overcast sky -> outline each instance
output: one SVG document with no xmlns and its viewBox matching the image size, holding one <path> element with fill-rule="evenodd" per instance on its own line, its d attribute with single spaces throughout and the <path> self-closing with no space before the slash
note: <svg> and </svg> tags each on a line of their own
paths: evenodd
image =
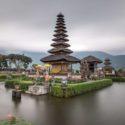
<svg viewBox="0 0 125 125">
<path fill-rule="evenodd" d="M 66 24 L 70 41 L 71 47 L 74 51 L 93 51 L 95 50 L 108 52 L 112 54 L 125 54 L 125 0 L 0 0 L 0 48 L 12 50 L 16 50 L 41 51 L 46 51 L 50 48 L 50 44 L 52 43 L 51 39 L 53 38 L 55 24 L 56 22 L 56 15 L 61 11 L 65 16 Z"/>
</svg>

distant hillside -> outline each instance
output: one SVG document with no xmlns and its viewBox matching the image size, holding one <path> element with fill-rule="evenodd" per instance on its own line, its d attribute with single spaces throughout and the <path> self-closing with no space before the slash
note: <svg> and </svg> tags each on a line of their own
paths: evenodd
<svg viewBox="0 0 125 125">
<path fill-rule="evenodd" d="M 98 51 L 81 51 L 79 52 L 74 52 L 73 55 L 80 59 L 81 59 L 89 55 L 91 55 L 95 56 L 99 58 L 103 61 L 104 61 L 104 59 L 108 57 L 109 58 L 111 59 L 112 65 L 116 68 L 125 68 L 125 55 L 117 55 L 115 56 L 104 52 Z M 14 52 L 10 51 L 0 50 L 0 53 L 6 54 L 13 53 L 24 54 L 32 58 L 33 59 L 33 63 L 41 63 L 40 60 L 41 58 L 48 55 L 47 53 L 43 52 L 33 52 L 21 51 L 23 52 L 19 51 L 12 51 Z"/>
<path fill-rule="evenodd" d="M 73 55 L 81 59 L 81 58 L 86 57 L 86 56 L 91 55 L 95 56 L 99 58 L 100 58 L 103 62 L 105 58 L 110 58 L 111 62 L 112 62 L 112 66 L 116 68 L 125 68 L 125 55 L 115 55 L 115 56 L 104 52 L 98 51 L 84 51 L 80 52 L 75 52 Z"/>
</svg>

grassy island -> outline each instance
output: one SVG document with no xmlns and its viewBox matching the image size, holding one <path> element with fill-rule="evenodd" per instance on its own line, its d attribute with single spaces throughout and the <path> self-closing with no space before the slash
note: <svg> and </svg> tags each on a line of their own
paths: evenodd
<svg viewBox="0 0 125 125">
<path fill-rule="evenodd" d="M 51 93 L 53 96 L 60 97 L 70 97 L 82 94 L 88 92 L 100 89 L 105 87 L 108 86 L 112 85 L 112 80 L 110 79 L 102 79 L 104 80 L 91 81 L 82 83 L 74 84 L 68 84 L 66 88 L 65 89 L 64 91 L 62 87 L 60 84 L 55 84 L 57 85 L 52 86 L 52 90 Z"/>
</svg>

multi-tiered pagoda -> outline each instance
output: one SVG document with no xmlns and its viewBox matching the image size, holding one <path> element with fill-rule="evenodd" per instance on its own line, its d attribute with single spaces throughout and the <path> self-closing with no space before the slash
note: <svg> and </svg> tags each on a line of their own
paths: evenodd
<svg viewBox="0 0 125 125">
<path fill-rule="evenodd" d="M 112 74 L 112 73 L 114 69 L 111 65 L 111 62 L 109 58 L 106 58 L 104 62 L 105 67 L 104 65 L 103 69 L 106 75 L 108 75 Z"/>
<path fill-rule="evenodd" d="M 51 73 L 54 74 L 67 74 L 70 69 L 71 65 L 74 63 L 78 63 L 81 61 L 75 57 L 71 56 L 70 54 L 74 52 L 67 48 L 71 46 L 68 43 L 69 40 L 67 39 L 68 35 L 65 33 L 67 33 L 65 24 L 64 15 L 60 13 L 60 14 L 57 15 L 56 28 L 55 26 L 56 30 L 53 32 L 55 32 L 54 37 L 55 38 L 51 40 L 55 42 L 50 45 L 53 47 L 52 49 L 48 51 L 51 55 L 48 56 L 41 59 L 42 62 L 51 64 L 52 66 L 52 68 Z"/>
</svg>

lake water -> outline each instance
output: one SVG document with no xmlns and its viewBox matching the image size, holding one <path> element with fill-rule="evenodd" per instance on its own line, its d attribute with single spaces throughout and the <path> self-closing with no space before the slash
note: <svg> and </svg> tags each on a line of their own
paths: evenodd
<svg viewBox="0 0 125 125">
<path fill-rule="evenodd" d="M 11 94 L 12 94 L 11 90 L 9 90 L 5 89 L 3 84 L 0 84 L 0 119 L 2 119 L 6 117 L 9 113 L 16 115 L 17 117 L 21 117 L 25 119 L 26 120 L 30 121 L 35 125 L 125 125 L 125 83 L 119 83 L 121 84 L 114 83 L 113 85 L 103 89 L 72 98 L 67 99 L 63 99 L 47 96 L 42 96 L 36 97 L 38 96 L 32 96 L 24 94 L 22 94 L 22 98 L 20 102 L 16 102 L 12 100 Z"/>
</svg>

